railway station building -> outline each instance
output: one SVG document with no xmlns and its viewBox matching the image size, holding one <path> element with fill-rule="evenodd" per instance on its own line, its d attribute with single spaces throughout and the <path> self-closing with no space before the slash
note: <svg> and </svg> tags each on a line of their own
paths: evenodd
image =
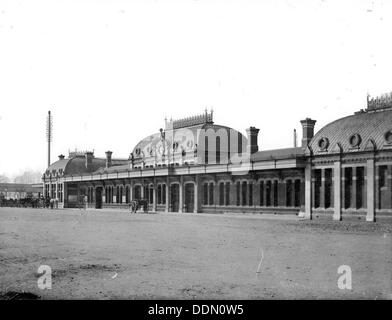
<svg viewBox="0 0 392 320">
<path fill-rule="evenodd" d="M 60 206 L 66 208 L 76 207 L 81 198 L 87 197 L 88 206 L 92 208 L 129 208 L 130 200 L 145 199 L 149 202 L 148 209 L 153 212 L 206 213 L 240 212 L 277 214 L 288 213 L 309 219 L 314 217 L 338 220 L 354 218 L 369 221 L 392 216 L 392 93 L 376 98 L 368 99 L 366 108 L 328 124 L 315 133 L 316 120 L 308 118 L 302 120 L 302 141 L 298 146 L 272 150 L 260 150 L 258 141 L 259 129 L 252 126 L 246 129 L 246 136 L 232 128 L 214 123 L 212 111 L 184 119 L 165 121 L 165 127 L 139 141 L 126 159 L 113 158 L 111 151 L 107 151 L 104 157 L 96 157 L 93 152 L 70 152 L 68 156 L 60 155 L 58 160 L 49 166 L 43 175 L 44 195 L 58 199 Z"/>
</svg>

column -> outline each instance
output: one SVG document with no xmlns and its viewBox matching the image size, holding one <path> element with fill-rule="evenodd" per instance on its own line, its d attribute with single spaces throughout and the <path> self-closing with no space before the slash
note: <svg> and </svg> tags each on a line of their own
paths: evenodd
<svg viewBox="0 0 392 320">
<path fill-rule="evenodd" d="M 130 195 L 130 201 L 133 201 L 134 199 L 134 183 L 131 179 L 130 186 L 130 191 L 129 189 Z"/>
<path fill-rule="evenodd" d="M 153 202 L 152 211 L 155 212 L 157 211 L 157 187 L 156 178 L 153 178 Z"/>
<path fill-rule="evenodd" d="M 236 206 L 236 186 L 235 181 L 230 181 L 230 198 L 229 202 L 230 206 Z"/>
<path fill-rule="evenodd" d="M 282 180 L 279 180 L 278 183 L 278 206 L 283 207 L 287 206 L 286 205 L 286 182 Z"/>
<path fill-rule="evenodd" d="M 352 167 L 352 173 L 351 190 L 351 206 L 349 206 L 353 209 L 357 209 L 357 188 L 357 182 L 356 171 L 356 167 Z"/>
<path fill-rule="evenodd" d="M 372 222 L 375 221 L 375 202 L 376 198 L 375 185 L 375 166 L 374 159 L 369 159 L 367 160 L 366 171 L 366 175 L 367 181 L 366 185 L 367 199 L 367 208 L 366 221 Z"/>
<path fill-rule="evenodd" d="M 253 187 L 253 206 L 259 206 L 260 202 L 260 183 L 259 185 L 258 180 L 254 180 Z"/>
<path fill-rule="evenodd" d="M 342 162 L 338 161 L 334 163 L 333 176 L 333 183 L 334 205 L 334 209 L 333 220 L 334 220 L 341 221 L 342 198 L 341 185 L 342 187 L 341 170 L 341 163 Z"/>
<path fill-rule="evenodd" d="M 312 170 L 311 163 L 308 163 L 305 169 L 305 201 L 304 212 L 299 212 L 299 217 L 302 217 L 307 219 L 311 219 L 312 217 Z"/>
<path fill-rule="evenodd" d="M 179 190 L 179 211 L 177 212 L 182 213 L 183 211 L 183 202 L 184 204 L 183 197 L 183 176 L 180 177 Z"/>
<path fill-rule="evenodd" d="M 247 183 L 247 194 L 246 205 L 251 206 L 253 205 L 253 203 L 249 203 L 251 202 L 249 201 L 251 197 L 250 195 L 251 187 L 250 185 L 253 184 L 253 181 L 249 179 Z M 253 199 L 253 194 L 252 197 Z"/>
</svg>

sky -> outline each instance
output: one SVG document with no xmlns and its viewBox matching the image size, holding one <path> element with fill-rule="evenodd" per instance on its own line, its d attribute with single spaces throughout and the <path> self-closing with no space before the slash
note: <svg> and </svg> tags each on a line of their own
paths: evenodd
<svg viewBox="0 0 392 320">
<path fill-rule="evenodd" d="M 15 1 L 0 0 L 0 174 L 14 175 L 27 169 L 44 171 L 47 163 L 46 118 L 49 109 L 53 115 L 52 163 L 60 153 L 67 155 L 69 150 L 94 150 L 96 156 L 103 157 L 106 150 L 113 150 L 113 157 L 127 158 L 138 141 L 164 127 L 164 117 L 176 119 L 201 113 L 207 108 L 214 110 L 214 122 L 232 127 L 244 133 L 248 126 L 260 127 L 259 148 L 263 150 L 293 146 L 293 129 L 297 129 L 299 142 L 301 138 L 300 120 L 309 117 L 317 120 L 316 131 L 328 123 L 366 107 L 366 93 L 373 96 L 392 91 L 392 46 L 390 32 L 392 28 L 392 1 L 266 0 L 197 0 L 89 1 L 85 0 Z"/>
</svg>

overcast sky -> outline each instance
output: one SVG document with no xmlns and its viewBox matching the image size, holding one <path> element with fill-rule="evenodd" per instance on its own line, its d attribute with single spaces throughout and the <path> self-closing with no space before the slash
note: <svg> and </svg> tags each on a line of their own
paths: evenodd
<svg viewBox="0 0 392 320">
<path fill-rule="evenodd" d="M 113 150 L 113 157 L 127 157 L 139 140 L 163 127 L 165 117 L 179 118 L 200 113 L 207 107 L 213 109 L 216 123 L 230 126 L 244 133 L 248 126 L 260 127 L 259 146 L 263 150 L 293 146 L 293 128 L 301 135 L 300 120 L 308 116 L 317 120 L 316 130 L 331 121 L 366 107 L 366 94 L 375 95 L 392 90 L 392 1 L 337 1 L 275 0 L 271 1 L 231 0 L 219 1 L 215 0 L 71 1 L 10 1 L 0 0 L 0 173 L 15 174 L 27 168 L 44 171 L 47 160 L 45 126 L 47 111 L 51 109 L 54 119 L 53 162 L 61 152 L 67 155 L 69 149 L 94 149 L 96 156 L 104 156 L 105 150 Z"/>
</svg>

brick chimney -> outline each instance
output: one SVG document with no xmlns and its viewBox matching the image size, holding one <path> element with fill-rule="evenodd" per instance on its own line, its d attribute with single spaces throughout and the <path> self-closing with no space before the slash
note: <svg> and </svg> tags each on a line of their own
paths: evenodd
<svg viewBox="0 0 392 320">
<path fill-rule="evenodd" d="M 105 152 L 106 156 L 106 168 L 109 168 L 112 164 L 112 151 L 107 151 Z"/>
<path fill-rule="evenodd" d="M 303 129 L 302 140 L 302 148 L 306 148 L 313 137 L 314 135 L 314 129 L 316 121 L 309 118 L 305 118 L 307 119 L 300 121 Z"/>
<path fill-rule="evenodd" d="M 252 154 L 259 151 L 258 142 L 258 134 L 260 130 L 260 129 L 253 127 L 248 127 L 250 128 L 246 129 L 248 141 L 247 146 L 247 152 L 250 154 Z"/>
<path fill-rule="evenodd" d="M 92 168 L 92 164 L 94 156 L 94 153 L 89 151 L 85 152 L 85 165 L 87 170 L 90 171 Z"/>
<path fill-rule="evenodd" d="M 64 160 L 65 156 L 62 154 L 58 156 L 59 160 Z"/>
</svg>

